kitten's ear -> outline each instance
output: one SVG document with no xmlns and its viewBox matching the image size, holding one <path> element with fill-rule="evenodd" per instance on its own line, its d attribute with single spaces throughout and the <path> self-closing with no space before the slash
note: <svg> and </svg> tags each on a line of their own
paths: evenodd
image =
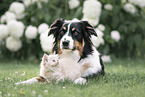
<svg viewBox="0 0 145 97">
<path fill-rule="evenodd" d="M 42 59 L 45 65 L 46 62 L 48 62 L 48 56 L 49 55 L 45 54 L 43 55 L 43 59 Z"/>
</svg>

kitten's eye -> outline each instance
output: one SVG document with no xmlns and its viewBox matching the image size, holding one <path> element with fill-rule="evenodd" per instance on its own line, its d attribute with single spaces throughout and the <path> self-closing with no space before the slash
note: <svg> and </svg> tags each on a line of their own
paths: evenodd
<svg viewBox="0 0 145 97">
<path fill-rule="evenodd" d="M 53 60 L 51 61 L 55 62 L 57 61 Z"/>
<path fill-rule="evenodd" d="M 74 35 L 78 35 L 78 32 L 75 32 Z"/>
</svg>

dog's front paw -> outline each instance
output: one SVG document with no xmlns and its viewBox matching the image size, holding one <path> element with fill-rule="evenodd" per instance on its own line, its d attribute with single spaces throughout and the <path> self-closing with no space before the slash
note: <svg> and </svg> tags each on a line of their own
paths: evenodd
<svg viewBox="0 0 145 97">
<path fill-rule="evenodd" d="M 75 80 L 74 83 L 75 84 L 81 84 L 81 85 L 86 83 L 88 81 L 84 78 L 79 78 Z"/>
</svg>

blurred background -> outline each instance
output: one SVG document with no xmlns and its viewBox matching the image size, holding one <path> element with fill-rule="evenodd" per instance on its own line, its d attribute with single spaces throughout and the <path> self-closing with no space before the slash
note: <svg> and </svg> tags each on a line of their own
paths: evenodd
<svg viewBox="0 0 145 97">
<path fill-rule="evenodd" d="M 81 20 L 85 20 L 89 21 L 89 23 L 93 25 L 99 37 L 92 36 L 92 40 L 95 46 L 103 56 L 102 55 L 103 60 L 110 62 L 112 57 L 127 58 L 145 58 L 145 0 L 1 0 L 0 3 L 0 59 L 15 59 L 22 60 L 29 59 L 31 60 L 40 59 L 44 53 L 50 54 L 52 47 L 53 37 L 48 37 L 46 32 L 50 26 L 56 19 L 63 18 L 67 20 L 77 19 Z"/>
</svg>

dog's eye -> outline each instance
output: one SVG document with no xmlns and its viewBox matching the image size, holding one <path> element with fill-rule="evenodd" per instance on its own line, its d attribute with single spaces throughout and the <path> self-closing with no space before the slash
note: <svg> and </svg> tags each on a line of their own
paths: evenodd
<svg viewBox="0 0 145 97">
<path fill-rule="evenodd" d="M 74 35 L 78 35 L 78 32 L 75 32 Z"/>
<path fill-rule="evenodd" d="M 62 35 L 65 33 L 62 31 L 59 33 Z"/>
<path fill-rule="evenodd" d="M 51 61 L 55 62 L 57 61 L 53 60 Z"/>
</svg>

